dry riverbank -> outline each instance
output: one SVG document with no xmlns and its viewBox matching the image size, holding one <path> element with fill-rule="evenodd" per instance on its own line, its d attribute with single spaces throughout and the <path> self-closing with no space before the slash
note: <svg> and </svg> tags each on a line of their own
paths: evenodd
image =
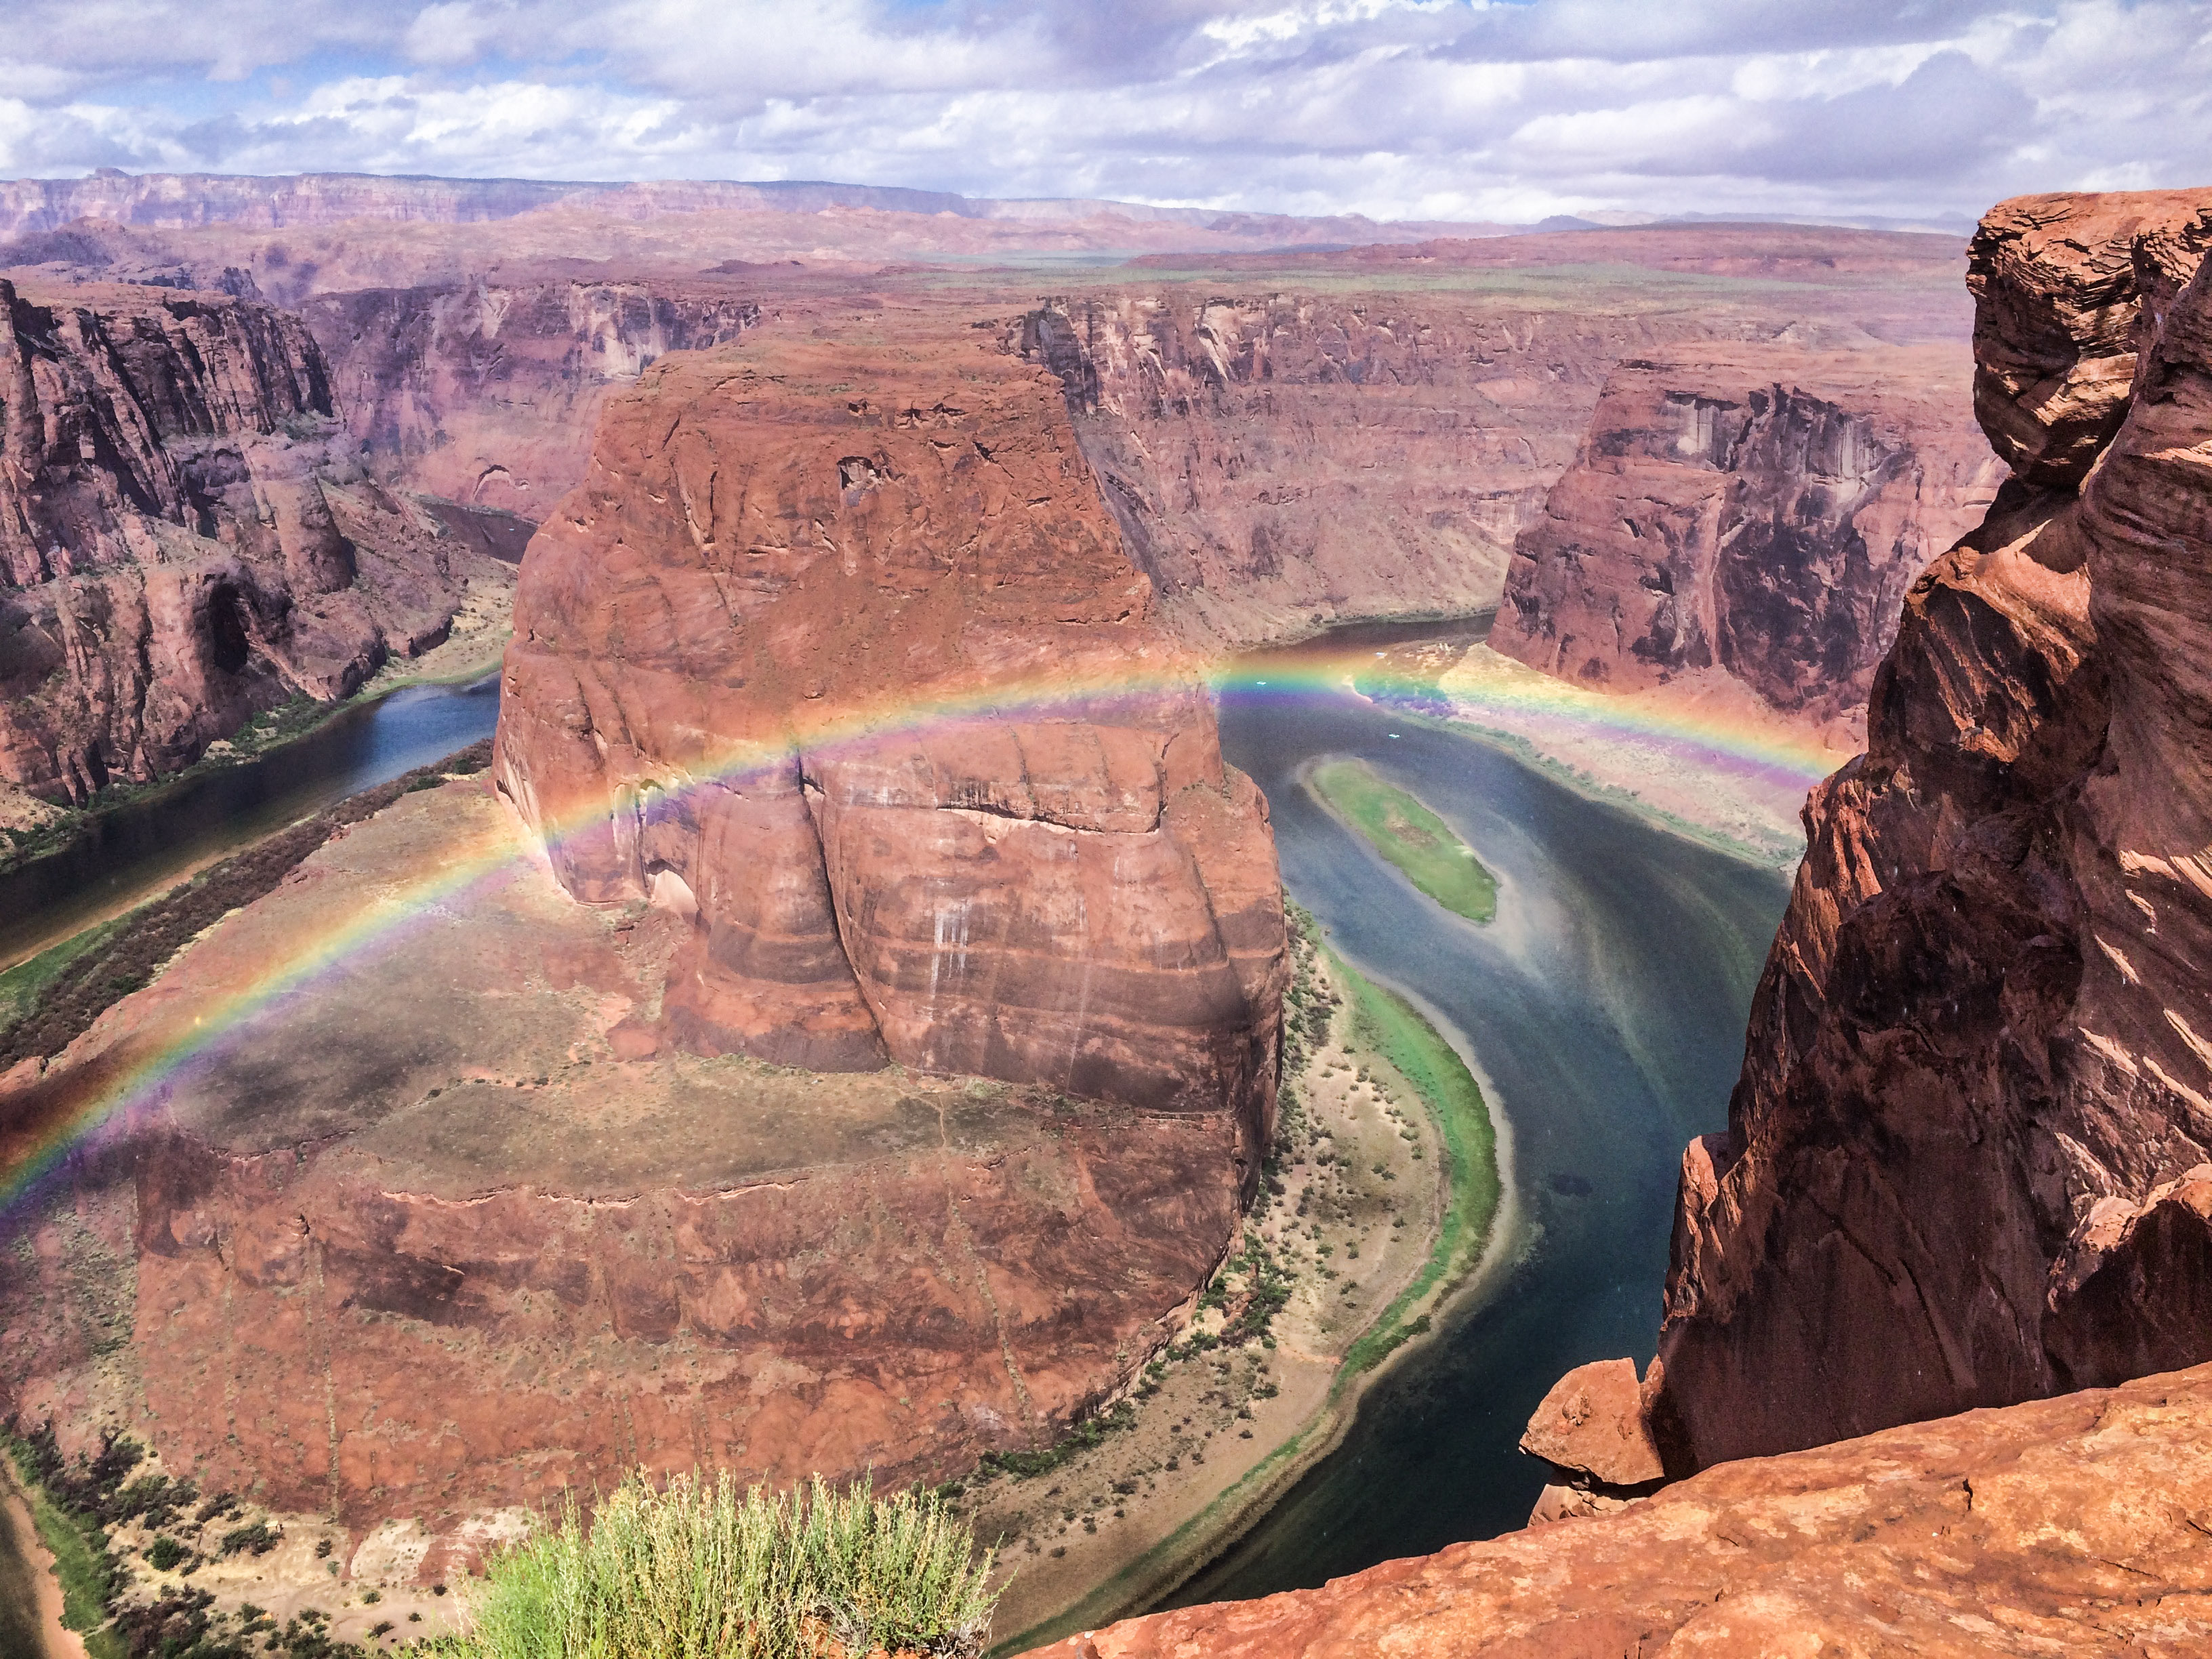
<svg viewBox="0 0 2212 1659">
<path fill-rule="evenodd" d="M 994 1625 L 1000 1651 L 1019 1650 L 1154 1601 L 1206 1564 L 1335 1444 L 1366 1387 L 1401 1348 L 1422 1338 L 1506 1253 L 1516 1230 L 1505 1157 L 1488 1103 L 1457 1052 L 1404 1001 L 1353 972 L 1305 924 L 1297 942 L 1281 1134 L 1241 1243 L 1199 1298 L 1185 1334 L 1147 1367 L 1140 1386 L 1065 1448 L 972 1483 L 966 1510 L 983 1540 L 1000 1540 L 1006 1587 Z"/>
</svg>

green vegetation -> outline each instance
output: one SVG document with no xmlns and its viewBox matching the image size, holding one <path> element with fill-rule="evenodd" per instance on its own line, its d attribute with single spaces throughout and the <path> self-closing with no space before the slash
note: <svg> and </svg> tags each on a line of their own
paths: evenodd
<svg viewBox="0 0 2212 1659">
<path fill-rule="evenodd" d="M 834 1640 L 849 1655 L 879 1650 L 940 1656 L 980 1654 L 995 1594 L 985 1587 L 993 1557 L 975 1553 L 971 1535 L 934 1494 L 915 1492 L 878 1498 L 864 1481 L 840 1493 L 817 1479 L 805 1492 L 740 1492 L 726 1474 L 712 1485 L 679 1475 L 659 1491 L 641 1476 L 623 1483 L 585 1526 L 572 1498 L 560 1522 L 492 1560 L 484 1588 L 471 1597 L 472 1629 L 459 1651 L 485 1659 L 809 1659 Z"/>
<path fill-rule="evenodd" d="M 0 1031 L 4 1031 L 34 1008 L 58 977 L 80 957 L 110 943 L 131 919 L 126 915 L 94 926 L 0 973 Z"/>
<path fill-rule="evenodd" d="M 1426 1316 L 1404 1325 L 1403 1312 L 1441 1285 L 1455 1283 L 1478 1261 L 1490 1234 L 1502 1195 L 1492 1120 L 1479 1085 L 1455 1050 L 1405 998 L 1364 978 L 1331 951 L 1332 964 L 1351 988 L 1353 1030 L 1359 1047 L 1378 1052 L 1419 1094 L 1437 1127 L 1445 1151 L 1447 1193 L 1437 1240 L 1423 1269 L 1349 1351 L 1337 1386 L 1378 1364 L 1391 1351 L 1429 1328 Z"/>
<path fill-rule="evenodd" d="M 46 1491 L 38 1478 L 41 1464 L 33 1444 L 10 1435 L 0 1437 L 15 1468 L 17 1478 L 27 1500 L 38 1539 L 54 1559 L 53 1570 L 64 1594 L 64 1627 L 83 1634 L 90 1659 L 123 1659 L 128 1650 L 114 1632 L 106 1628 L 109 1601 L 116 1588 L 116 1574 L 105 1534 L 95 1521 L 67 1510 Z"/>
<path fill-rule="evenodd" d="M 1327 805 L 1351 823 L 1382 856 L 1405 874 L 1417 889 L 1452 912 L 1477 923 L 1488 923 L 1495 915 L 1497 885 L 1494 878 L 1447 823 L 1414 796 L 1381 778 L 1362 761 L 1340 759 L 1316 766 L 1310 774 L 1311 787 Z"/>
</svg>

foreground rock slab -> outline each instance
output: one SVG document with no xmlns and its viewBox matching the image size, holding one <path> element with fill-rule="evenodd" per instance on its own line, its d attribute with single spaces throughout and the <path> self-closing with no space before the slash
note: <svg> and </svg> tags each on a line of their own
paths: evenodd
<svg viewBox="0 0 2212 1659">
<path fill-rule="evenodd" d="M 1567 1521 L 1376 1568 L 1316 1589 L 1152 1615 L 1042 1650 L 1094 1659 L 1334 1659 L 1380 1655 L 1639 1655 L 2200 1653 L 2212 1642 L 2212 1563 L 2203 1519 L 2212 1502 L 2212 1365 L 2120 1386 L 1901 1428 L 1825 1448 L 1718 1467 L 1610 1516 Z"/>
</svg>

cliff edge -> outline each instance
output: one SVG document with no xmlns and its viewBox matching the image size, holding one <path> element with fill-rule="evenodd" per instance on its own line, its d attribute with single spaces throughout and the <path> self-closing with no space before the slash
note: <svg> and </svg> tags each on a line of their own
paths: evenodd
<svg viewBox="0 0 2212 1659">
<path fill-rule="evenodd" d="M 1993 210 L 1973 243 L 1980 419 L 2015 473 L 1982 526 L 1917 581 L 1872 692 L 1868 751 L 1816 790 L 1806 810 L 1810 847 L 1757 996 L 1729 1132 L 1693 1145 L 1686 1158 L 1660 1352 L 1665 1376 L 1654 1426 L 1681 1468 L 1816 1444 L 1895 1424 L 2114 1382 L 2212 1358 L 2212 191 L 2144 197 L 2035 197 Z"/>
</svg>

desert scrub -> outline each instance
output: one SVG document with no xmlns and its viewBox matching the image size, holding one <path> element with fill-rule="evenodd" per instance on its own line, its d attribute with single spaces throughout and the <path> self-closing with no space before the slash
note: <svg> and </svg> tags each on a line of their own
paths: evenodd
<svg viewBox="0 0 2212 1659">
<path fill-rule="evenodd" d="M 817 1479 L 801 1492 L 741 1490 L 726 1473 L 713 1483 L 678 1474 L 659 1490 L 641 1475 L 624 1482 L 586 1524 L 572 1497 L 559 1522 L 492 1559 L 483 1587 L 470 1596 L 468 1630 L 459 1650 L 477 1659 L 823 1659 L 834 1642 L 844 1652 L 975 1656 L 981 1652 L 996 1593 L 985 1586 L 994 1559 L 933 1494 L 919 1491 L 878 1498 L 864 1480 L 840 1492 Z"/>
</svg>

